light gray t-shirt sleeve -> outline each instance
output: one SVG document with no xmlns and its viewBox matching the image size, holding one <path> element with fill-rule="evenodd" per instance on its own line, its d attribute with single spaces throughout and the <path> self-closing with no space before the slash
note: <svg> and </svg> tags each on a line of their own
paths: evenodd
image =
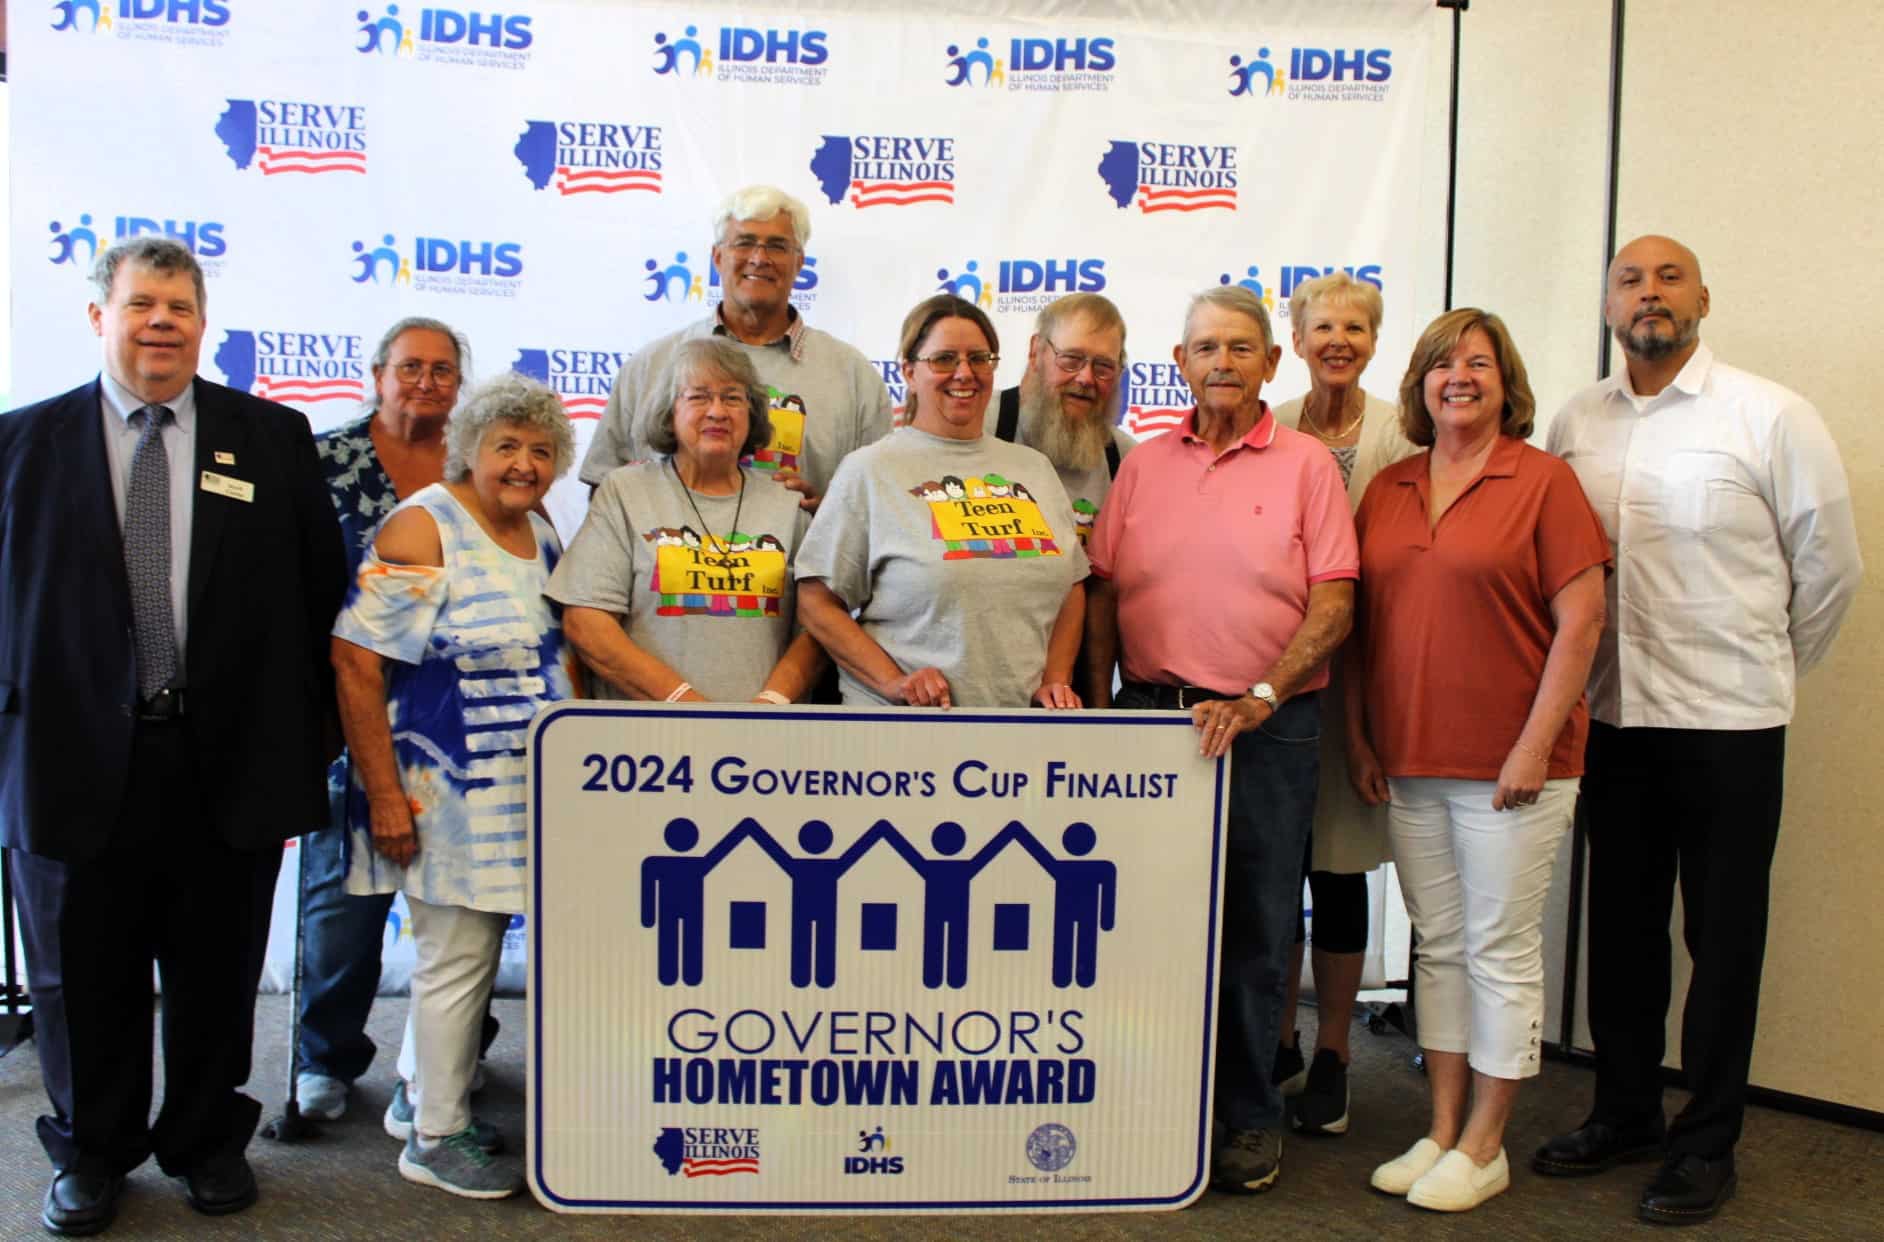
<svg viewBox="0 0 1884 1242">
<path fill-rule="evenodd" d="M 795 579 L 820 579 L 853 611 L 869 603 L 872 529 L 871 478 L 866 459 L 852 456 L 843 461 L 808 527 L 795 564 Z"/>
<path fill-rule="evenodd" d="M 595 494 L 581 527 L 551 577 L 544 594 L 566 606 L 591 607 L 625 617 L 630 611 L 637 566 L 636 553 L 640 540 L 632 535 L 632 518 L 628 505 L 629 485 L 625 468 L 611 471 Z"/>
</svg>

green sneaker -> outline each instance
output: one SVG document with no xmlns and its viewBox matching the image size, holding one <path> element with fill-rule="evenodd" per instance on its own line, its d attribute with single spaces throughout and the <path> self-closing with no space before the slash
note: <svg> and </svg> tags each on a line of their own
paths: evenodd
<svg viewBox="0 0 1884 1242">
<path fill-rule="evenodd" d="M 462 1197 L 477 1199 L 498 1199 L 516 1195 L 524 1186 L 520 1164 L 514 1160 L 495 1158 L 481 1149 L 471 1128 L 467 1128 L 428 1147 L 421 1146 L 416 1130 L 407 1141 L 398 1162 L 399 1171 L 408 1181 L 436 1187 Z"/>
<path fill-rule="evenodd" d="M 387 1135 L 403 1141 L 409 1139 L 414 1132 L 415 1110 L 410 1100 L 406 1083 L 401 1079 L 396 1085 L 383 1119 L 383 1126 Z M 504 1151 L 504 1139 L 495 1126 L 474 1117 L 469 1128 L 478 1146 L 488 1155 L 498 1155 Z"/>
</svg>

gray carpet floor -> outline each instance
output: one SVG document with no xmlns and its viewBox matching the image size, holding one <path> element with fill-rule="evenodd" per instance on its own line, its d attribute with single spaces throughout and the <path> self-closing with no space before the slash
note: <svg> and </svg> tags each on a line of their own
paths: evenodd
<svg viewBox="0 0 1884 1242">
<path fill-rule="evenodd" d="M 1634 1220 L 1632 1207 L 1652 1165 L 1570 1182 L 1539 1178 L 1528 1170 L 1528 1154 L 1546 1135 L 1580 1122 L 1587 1104 L 1590 1074 L 1581 1068 L 1551 1063 L 1522 1093 L 1507 1142 L 1513 1169 L 1511 1190 L 1468 1215 L 1430 1215 L 1367 1189 L 1373 1166 L 1397 1154 L 1424 1131 L 1424 1078 L 1410 1065 L 1411 1046 L 1403 1036 L 1354 1030 L 1352 1129 L 1344 1138 L 1288 1141 L 1278 1188 L 1254 1198 L 1209 1194 L 1185 1212 L 1078 1216 L 634 1218 L 555 1215 L 525 1197 L 497 1203 L 472 1202 L 405 1182 L 396 1171 L 397 1143 L 382 1133 L 380 1119 L 392 1086 L 391 1058 L 407 1007 L 402 999 L 385 999 L 376 1008 L 370 1027 L 383 1052 L 356 1090 L 348 1115 L 309 1141 L 288 1146 L 258 1137 L 248 1152 L 260 1179 L 262 1201 L 242 1215 L 213 1221 L 189 1210 L 176 1183 L 149 1163 L 132 1176 L 112 1238 L 139 1239 L 661 1239 L 1022 1239 L 1409 1238 L 1432 1239 L 1614 1239 L 1668 1234 Z M 1755 1108 L 1739 1151 L 1740 1193 L 1714 1223 L 1678 1232 L 1694 1238 L 1884 1239 L 1884 1135 Z M 45 1108 L 35 1049 L 29 1042 L 0 1063 L 0 1237 L 44 1237 L 37 1218 L 49 1168 L 33 1134 L 33 1118 Z M 490 1084 L 477 1100 L 479 1112 L 514 1137 L 523 1134 L 523 1002 L 504 999 L 496 1007 L 504 1028 L 488 1062 Z M 284 1099 L 287 1001 L 272 995 L 260 1000 L 254 1077 L 249 1089 L 273 1116 Z M 1300 1014 L 1304 1047 L 1311 1045 L 1313 1013 Z"/>
</svg>

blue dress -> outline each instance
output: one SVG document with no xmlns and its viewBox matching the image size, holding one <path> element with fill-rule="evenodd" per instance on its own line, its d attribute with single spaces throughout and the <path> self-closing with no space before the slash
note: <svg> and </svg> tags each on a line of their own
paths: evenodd
<svg viewBox="0 0 1884 1242">
<path fill-rule="evenodd" d="M 442 545 L 442 568 L 389 564 L 367 549 L 334 630 L 335 636 L 377 653 L 389 662 L 387 698 L 396 762 L 413 815 L 419 850 L 409 867 L 396 866 L 373 848 L 366 795 L 356 776 L 348 793 L 348 891 L 357 894 L 403 892 L 427 902 L 501 913 L 523 912 L 527 858 L 525 749 L 529 724 L 542 706 L 574 696 L 559 609 L 541 593 L 562 551 L 553 527 L 536 514 L 529 515 L 538 548 L 534 559 L 519 558 L 496 544 L 442 483 L 420 490 L 398 506 L 422 508 L 436 521 Z"/>
</svg>

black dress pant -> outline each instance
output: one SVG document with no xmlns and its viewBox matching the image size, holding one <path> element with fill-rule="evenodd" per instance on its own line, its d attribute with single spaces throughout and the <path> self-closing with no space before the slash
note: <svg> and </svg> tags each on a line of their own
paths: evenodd
<svg viewBox="0 0 1884 1242">
<path fill-rule="evenodd" d="M 207 829 L 191 749 L 180 722 L 140 724 L 135 735 L 123 816 L 103 852 L 82 862 L 61 862 L 15 850 L 11 852 L 42 1074 L 53 1112 L 38 1120 L 39 1136 L 55 1168 L 114 1174 L 128 1172 L 154 1152 L 165 1173 L 178 1176 L 243 1150 L 254 1131 L 261 1105 L 237 1090 L 249 1077 L 255 1001 L 281 849 L 235 850 Z M 153 961 L 161 976 L 165 1088 L 161 1112 L 151 1122 Z"/>
<path fill-rule="evenodd" d="M 1589 925 L 1589 1016 L 1597 1066 L 1595 1117 L 1615 1124 L 1660 1126 L 1663 1113 L 1660 1073 L 1671 988 L 1670 922 L 1675 884 L 1681 884 L 1684 941 L 1694 967 L 1682 1018 L 1681 1061 L 1693 1099 L 1667 1127 L 1670 1151 L 1713 1158 L 1730 1153 L 1741 1132 L 1754 1039 L 1767 925 L 1769 879 L 1781 814 L 1785 728 L 1731 731 L 1612 727 L 1592 721 L 1582 793 L 1590 846 Z"/>
</svg>

